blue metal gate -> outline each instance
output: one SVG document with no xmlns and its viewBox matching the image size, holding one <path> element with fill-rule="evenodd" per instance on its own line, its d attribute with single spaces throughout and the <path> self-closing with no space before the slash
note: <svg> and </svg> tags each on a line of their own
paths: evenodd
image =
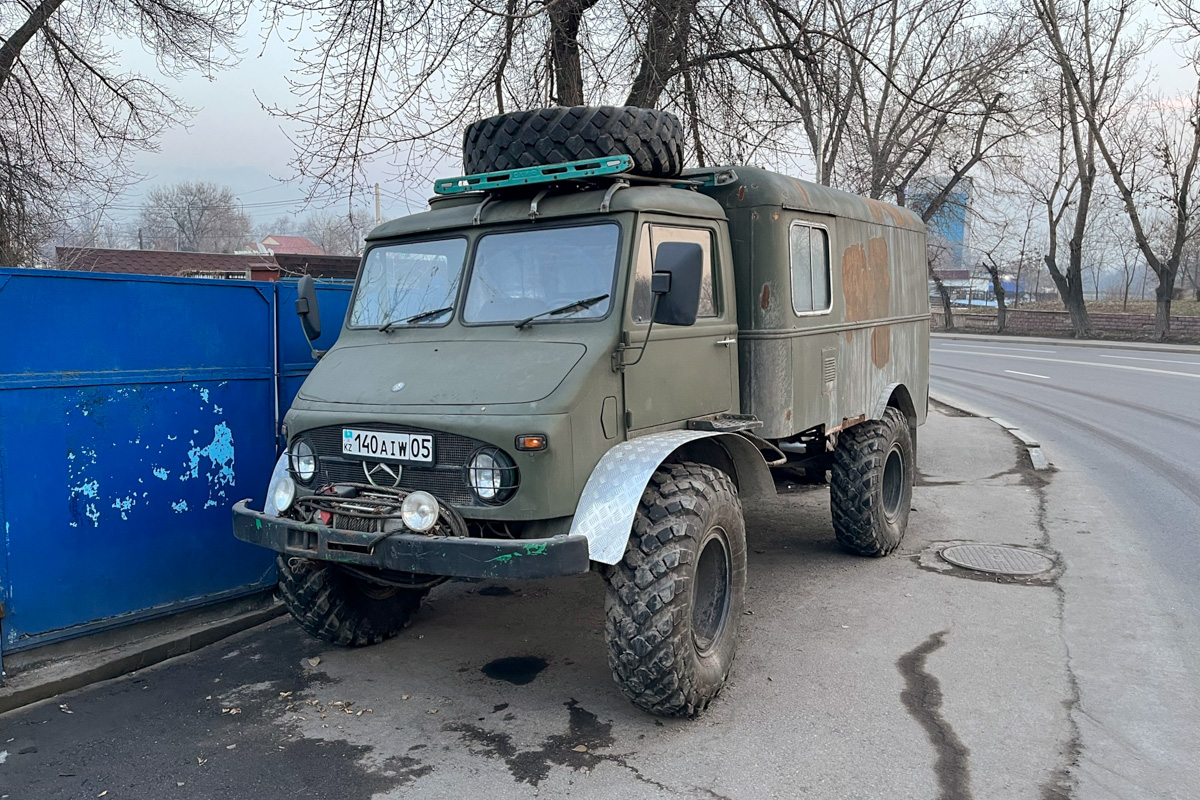
<svg viewBox="0 0 1200 800">
<path fill-rule="evenodd" d="M 0 446 L 0 525 L 5 535 L 0 553 L 0 652 L 10 652 L 116 625 L 260 590 L 274 583 L 273 553 L 235 541 L 230 532 L 230 505 L 243 497 L 261 496 L 276 458 L 278 421 L 313 362 L 293 312 L 296 285 L 32 270 L 0 271 Z M 336 337 L 350 291 L 347 285 L 324 285 L 320 294 L 328 330 L 318 346 L 328 347 Z"/>
</svg>

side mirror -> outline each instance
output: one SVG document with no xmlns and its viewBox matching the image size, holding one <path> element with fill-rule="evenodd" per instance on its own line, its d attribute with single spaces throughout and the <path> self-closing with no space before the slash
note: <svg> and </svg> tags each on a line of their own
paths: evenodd
<svg viewBox="0 0 1200 800">
<path fill-rule="evenodd" d="M 295 304 L 296 312 L 300 319 L 306 338 L 312 343 L 320 337 L 321 327 L 317 297 L 313 278 L 306 274 L 299 279 L 298 286 L 298 297 Z"/>
<path fill-rule="evenodd" d="M 654 262 L 654 270 L 651 280 L 651 289 L 655 299 L 653 321 L 658 324 L 677 326 L 690 326 L 695 323 L 698 313 L 703 272 L 703 250 L 700 244 L 681 242 L 663 242 L 656 248 Z"/>
</svg>

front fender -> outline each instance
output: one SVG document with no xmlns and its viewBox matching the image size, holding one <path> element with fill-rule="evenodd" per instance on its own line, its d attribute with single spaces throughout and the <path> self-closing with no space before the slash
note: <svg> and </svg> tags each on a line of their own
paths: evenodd
<svg viewBox="0 0 1200 800">
<path fill-rule="evenodd" d="M 774 485 L 768 468 L 757 448 L 738 434 L 688 430 L 675 430 L 643 436 L 614 446 L 601 459 L 591 474 L 584 488 L 573 519 L 570 535 L 584 535 L 588 542 L 589 559 L 612 566 L 623 557 L 640 499 L 652 475 L 669 456 L 685 444 L 701 439 L 712 438 L 723 446 L 738 473 L 734 477 L 742 497 L 752 497 L 773 491 Z"/>
</svg>

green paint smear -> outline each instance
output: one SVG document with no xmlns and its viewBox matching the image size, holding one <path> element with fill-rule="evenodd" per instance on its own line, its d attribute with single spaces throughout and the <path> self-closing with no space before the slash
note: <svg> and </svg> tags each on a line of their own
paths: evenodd
<svg viewBox="0 0 1200 800">
<path fill-rule="evenodd" d="M 257 519 L 255 521 L 256 525 L 256 529 L 262 530 L 262 525 L 261 520 Z"/>
<path fill-rule="evenodd" d="M 531 543 L 524 545 L 523 551 L 517 551 L 500 555 L 489 560 L 488 563 L 496 562 L 499 563 L 509 563 L 514 557 L 533 556 L 541 556 L 547 554 L 548 543 Z"/>
</svg>

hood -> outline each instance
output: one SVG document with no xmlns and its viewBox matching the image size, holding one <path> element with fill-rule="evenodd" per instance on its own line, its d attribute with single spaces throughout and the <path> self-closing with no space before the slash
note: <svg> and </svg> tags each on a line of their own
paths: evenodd
<svg viewBox="0 0 1200 800">
<path fill-rule="evenodd" d="M 383 405 L 487 405 L 525 403 L 541 400 L 550 395 L 586 353 L 586 347 L 579 343 L 523 341 L 455 341 L 435 342 L 391 342 L 334 348 L 319 361 L 299 391 L 301 399 L 327 403 Z"/>
</svg>

